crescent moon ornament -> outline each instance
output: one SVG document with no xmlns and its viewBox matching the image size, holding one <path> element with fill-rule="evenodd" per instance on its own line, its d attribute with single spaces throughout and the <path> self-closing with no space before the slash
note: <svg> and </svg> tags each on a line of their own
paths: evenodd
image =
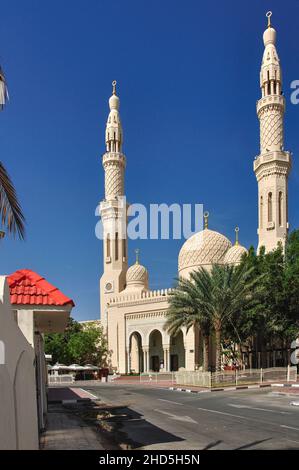
<svg viewBox="0 0 299 470">
<path fill-rule="evenodd" d="M 266 14 L 266 16 L 268 19 L 268 26 L 270 29 L 271 25 L 271 21 L 272 11 L 268 11 Z"/>
</svg>

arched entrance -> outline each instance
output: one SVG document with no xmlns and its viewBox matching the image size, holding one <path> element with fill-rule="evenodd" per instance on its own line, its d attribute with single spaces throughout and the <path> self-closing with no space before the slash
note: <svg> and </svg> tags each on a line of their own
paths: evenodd
<svg viewBox="0 0 299 470">
<path fill-rule="evenodd" d="M 161 370 L 160 369 L 164 367 L 164 355 L 162 341 L 162 335 L 160 331 L 158 330 L 154 330 L 150 333 L 149 340 L 149 362 L 150 370 L 155 372 L 159 372 Z"/>
<path fill-rule="evenodd" d="M 144 368 L 143 362 L 142 345 L 142 339 L 140 333 L 136 332 L 133 332 L 130 337 L 130 353 L 129 358 L 130 356 L 129 372 L 139 373 L 143 372 Z"/>
<path fill-rule="evenodd" d="M 182 331 L 180 330 L 176 336 L 171 336 L 170 341 L 170 371 L 177 371 L 181 368 L 185 368 L 185 356 L 184 339 Z"/>
</svg>

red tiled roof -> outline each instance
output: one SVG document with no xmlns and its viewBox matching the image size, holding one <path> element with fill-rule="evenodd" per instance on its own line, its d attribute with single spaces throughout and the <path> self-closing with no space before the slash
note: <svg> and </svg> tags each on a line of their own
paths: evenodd
<svg viewBox="0 0 299 470">
<path fill-rule="evenodd" d="M 10 293 L 11 304 L 24 305 L 34 305 L 57 306 L 63 306 L 69 304 L 74 305 L 73 300 L 64 295 L 59 289 L 49 283 L 40 275 L 30 270 L 24 269 L 23 270 L 19 270 L 7 277 Z"/>
</svg>

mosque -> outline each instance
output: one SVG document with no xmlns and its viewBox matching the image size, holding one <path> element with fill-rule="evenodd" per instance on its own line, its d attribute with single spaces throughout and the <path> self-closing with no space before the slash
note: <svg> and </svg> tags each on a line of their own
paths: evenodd
<svg viewBox="0 0 299 470">
<path fill-rule="evenodd" d="M 117 202 L 119 197 L 125 195 L 124 186 L 126 158 L 122 152 L 123 134 L 119 111 L 120 101 L 116 93 L 116 82 L 113 82 L 113 93 L 109 100 L 110 111 L 107 122 L 105 139 L 106 151 L 103 156 L 103 166 L 105 174 L 105 199 L 101 202 L 100 211 L 104 230 L 103 245 L 103 274 L 100 281 L 101 321 L 107 334 L 109 347 L 111 354 L 111 369 L 120 373 L 159 371 L 195 370 L 201 367 L 203 362 L 203 348 L 201 331 L 196 329 L 187 331 L 183 327 L 178 335 L 171 337 L 164 329 L 167 311 L 169 307 L 169 289 L 154 291 L 149 289 L 149 274 L 146 268 L 140 263 L 137 255 L 135 264 L 128 268 L 128 239 L 108 232 L 111 221 L 123 217 L 123 210 L 127 221 L 127 208 L 119 209 Z M 260 124 L 260 153 L 254 160 L 253 165 L 258 187 L 258 249 L 263 245 L 267 251 L 273 250 L 280 241 L 284 245 L 288 231 L 288 177 L 291 167 L 291 154 L 284 150 L 284 125 L 285 99 L 282 93 L 282 72 L 276 48 L 276 32 L 271 23 L 271 12 L 267 12 L 268 26 L 263 35 L 264 49 L 260 73 L 260 82 L 261 96 L 257 103 L 257 114 Z M 178 275 L 188 279 L 190 272 L 201 267 L 208 269 L 215 263 L 237 264 L 247 250 L 238 242 L 238 232 L 234 244 L 224 235 L 208 228 L 207 213 L 205 217 L 204 229 L 188 238 L 181 248 L 178 258 Z M 213 346 L 211 341 L 210 367 L 215 365 Z"/>
</svg>

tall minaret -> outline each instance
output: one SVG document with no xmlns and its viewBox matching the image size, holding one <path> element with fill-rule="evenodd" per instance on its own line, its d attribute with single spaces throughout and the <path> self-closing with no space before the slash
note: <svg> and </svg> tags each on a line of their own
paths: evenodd
<svg viewBox="0 0 299 470">
<path fill-rule="evenodd" d="M 282 242 L 284 247 L 288 231 L 288 177 L 291 167 L 291 154 L 284 150 L 284 125 L 285 99 L 282 95 L 282 76 L 280 64 L 276 48 L 276 32 L 271 23 L 271 12 L 267 12 L 268 27 L 264 33 L 263 38 L 265 48 L 262 61 L 260 76 L 260 85 L 262 97 L 257 102 L 257 113 L 260 123 L 260 155 L 254 160 L 254 170 L 258 184 L 258 211 L 259 215 L 258 230 L 258 252 L 260 247 L 265 246 L 267 253 L 277 247 L 278 242 Z"/>
<path fill-rule="evenodd" d="M 127 268 L 127 206 L 124 199 L 124 174 L 126 162 L 126 158 L 122 152 L 123 134 L 120 118 L 119 111 L 120 100 L 116 94 L 116 80 L 112 84 L 113 88 L 112 95 L 109 100 L 110 111 L 107 122 L 105 135 L 106 151 L 103 156 L 102 160 L 105 173 L 105 198 L 100 205 L 100 210 L 103 226 L 103 257 L 104 271 L 100 281 L 101 313 L 101 319 L 104 329 L 107 325 L 106 307 L 110 297 L 122 291 L 125 287 L 125 280 Z"/>
</svg>

